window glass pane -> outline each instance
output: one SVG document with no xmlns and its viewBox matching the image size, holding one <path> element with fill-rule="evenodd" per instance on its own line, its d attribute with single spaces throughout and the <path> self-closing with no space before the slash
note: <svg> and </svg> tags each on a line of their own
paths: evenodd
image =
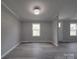
<svg viewBox="0 0 79 59">
<path fill-rule="evenodd" d="M 76 31 L 70 31 L 70 35 L 72 36 L 76 36 Z"/>
<path fill-rule="evenodd" d="M 40 24 L 35 24 L 37 23 L 33 24 L 32 25 L 32 32 L 33 30 L 32 34 L 33 32 L 32 36 L 40 36 Z"/>
<path fill-rule="evenodd" d="M 33 29 L 40 29 L 40 24 L 33 24 Z"/>
<path fill-rule="evenodd" d="M 71 26 L 70 30 L 76 30 L 76 24 L 70 24 L 70 28 Z"/>
</svg>

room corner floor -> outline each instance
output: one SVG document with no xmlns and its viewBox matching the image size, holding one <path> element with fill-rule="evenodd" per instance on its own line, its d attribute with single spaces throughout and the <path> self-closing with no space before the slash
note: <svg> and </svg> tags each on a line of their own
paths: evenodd
<svg viewBox="0 0 79 59">
<path fill-rule="evenodd" d="M 10 54 L 9 52 L 9 56 L 8 54 L 5 58 L 2 59 L 78 59 L 75 57 L 77 57 L 76 53 L 77 47 L 76 43 L 59 43 L 59 47 L 58 45 L 57 47 L 52 45 L 53 44 L 45 43 L 28 43 L 24 44 L 21 44 L 14 49 Z"/>
</svg>

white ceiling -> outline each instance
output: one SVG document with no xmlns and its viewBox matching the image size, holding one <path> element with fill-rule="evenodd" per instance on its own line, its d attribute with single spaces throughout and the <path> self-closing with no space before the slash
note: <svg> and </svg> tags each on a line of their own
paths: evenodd
<svg viewBox="0 0 79 59">
<path fill-rule="evenodd" d="M 76 6 L 77 2 L 76 0 L 2 0 L 7 6 L 19 16 L 19 20 L 24 21 L 35 21 L 33 20 L 38 21 L 48 21 L 56 19 L 57 15 L 59 18 L 60 19 L 77 19 L 77 14 L 76 16 L 77 12 L 77 4 Z M 37 16 L 33 14 L 33 10 L 32 10 L 35 6 L 39 6 L 41 9 L 41 13 L 38 15 Z"/>
</svg>

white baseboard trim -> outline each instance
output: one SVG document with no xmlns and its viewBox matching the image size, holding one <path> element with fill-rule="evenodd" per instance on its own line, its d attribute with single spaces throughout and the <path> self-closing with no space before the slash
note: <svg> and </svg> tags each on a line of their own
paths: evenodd
<svg viewBox="0 0 79 59">
<path fill-rule="evenodd" d="M 58 43 L 55 43 L 51 42 L 54 46 L 58 46 Z"/>
<path fill-rule="evenodd" d="M 48 42 L 30 42 L 33 43 L 51 43 L 56 46 L 58 46 L 58 43 L 54 43 L 50 41 Z M 23 41 L 20 43 L 29 43 L 29 41 Z"/>
<path fill-rule="evenodd" d="M 18 43 L 15 45 L 10 49 L 1 56 L 2 59 L 4 57 L 17 47 L 20 43 Z"/>
<path fill-rule="evenodd" d="M 52 43 L 50 42 L 30 42 L 33 43 Z M 29 43 L 29 41 L 23 41 L 20 43 Z"/>
<path fill-rule="evenodd" d="M 56 46 L 58 46 L 58 44 L 56 43 L 52 43 Z"/>
</svg>

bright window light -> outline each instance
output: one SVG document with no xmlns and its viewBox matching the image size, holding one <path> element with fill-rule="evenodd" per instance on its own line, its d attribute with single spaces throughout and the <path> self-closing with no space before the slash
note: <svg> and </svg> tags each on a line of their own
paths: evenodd
<svg viewBox="0 0 79 59">
<path fill-rule="evenodd" d="M 70 36 L 76 36 L 77 34 L 77 24 L 75 23 L 71 23 L 70 26 Z"/>
<path fill-rule="evenodd" d="M 32 36 L 40 36 L 40 24 L 36 23 L 38 24 L 35 23 L 33 24 L 32 25 Z"/>
<path fill-rule="evenodd" d="M 61 22 L 59 22 L 58 25 L 59 29 L 61 26 Z"/>
<path fill-rule="evenodd" d="M 34 9 L 34 14 L 36 15 L 40 14 L 40 10 L 38 9 Z"/>
</svg>

